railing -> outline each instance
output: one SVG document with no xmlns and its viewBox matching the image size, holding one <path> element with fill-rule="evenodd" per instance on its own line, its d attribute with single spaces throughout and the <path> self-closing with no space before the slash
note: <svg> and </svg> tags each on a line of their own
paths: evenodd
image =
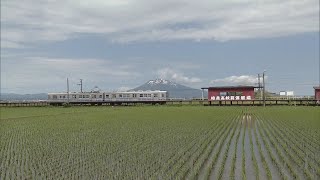
<svg viewBox="0 0 320 180">
<path fill-rule="evenodd" d="M 202 100 L 198 100 L 194 99 L 184 100 L 179 98 L 171 99 L 157 99 L 157 100 L 150 98 L 139 98 L 135 99 L 127 98 L 111 99 L 106 101 L 90 100 L 84 100 L 70 101 L 71 104 L 76 104 L 80 105 L 84 104 L 91 105 L 95 104 L 96 105 L 125 105 L 148 104 L 155 104 L 160 103 L 158 104 L 177 105 L 198 105 L 229 106 L 233 105 L 238 106 L 236 105 L 245 106 L 259 106 L 263 105 L 263 101 L 261 99 L 247 100 L 225 100 L 209 101 L 206 99 Z M 275 105 L 295 105 L 299 106 L 300 105 L 313 106 L 320 105 L 320 101 L 315 100 L 312 98 L 300 98 L 290 99 L 270 98 L 266 100 L 266 106 Z M 29 106 L 39 106 L 58 105 L 62 105 L 68 101 L 60 100 L 54 101 L 0 101 L 0 106 L 12 107 Z"/>
</svg>

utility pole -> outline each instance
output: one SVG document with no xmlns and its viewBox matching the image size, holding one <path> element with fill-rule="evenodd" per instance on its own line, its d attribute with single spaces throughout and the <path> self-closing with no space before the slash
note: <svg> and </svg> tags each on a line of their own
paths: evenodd
<svg viewBox="0 0 320 180">
<path fill-rule="evenodd" d="M 258 76 L 258 85 L 259 89 L 258 87 L 260 95 L 260 100 L 261 100 L 263 96 L 262 92 L 262 88 L 260 80 L 261 77 L 259 73 Z"/>
<path fill-rule="evenodd" d="M 266 100 L 265 89 L 265 72 L 266 72 L 264 69 L 262 77 L 263 79 L 263 105 L 265 108 L 266 104 Z"/>
<path fill-rule="evenodd" d="M 83 86 L 82 80 L 84 79 L 80 79 L 80 84 L 77 85 L 80 85 L 80 92 L 82 93 L 83 92 L 82 89 L 82 84 Z"/>
<path fill-rule="evenodd" d="M 69 95 L 69 82 L 67 77 L 67 93 L 68 105 L 70 100 Z"/>
</svg>

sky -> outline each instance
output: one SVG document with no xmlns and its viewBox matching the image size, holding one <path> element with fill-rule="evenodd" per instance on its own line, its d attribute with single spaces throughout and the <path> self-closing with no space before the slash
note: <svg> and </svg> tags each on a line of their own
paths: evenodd
<svg viewBox="0 0 320 180">
<path fill-rule="evenodd" d="M 83 79 L 83 88 L 88 92 L 96 86 L 105 91 L 124 90 L 136 87 L 152 79 L 162 78 L 195 88 L 230 85 L 257 85 L 257 76 L 265 70 L 266 80 L 266 89 L 273 92 L 286 91 L 294 91 L 296 95 L 313 95 L 313 86 L 319 85 L 319 0 L 226 0 L 222 1 L 204 0 L 197 1 L 181 0 L 90 0 L 67 0 L 63 1 L 45 0 L 1 0 L 1 93 L 16 93 L 20 94 L 58 92 L 66 91 L 66 79 L 69 78 L 71 91 L 79 91 L 79 79 Z"/>
</svg>

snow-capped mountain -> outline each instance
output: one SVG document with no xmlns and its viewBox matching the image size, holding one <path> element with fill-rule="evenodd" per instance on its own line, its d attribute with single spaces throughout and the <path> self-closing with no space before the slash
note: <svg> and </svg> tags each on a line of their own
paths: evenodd
<svg viewBox="0 0 320 180">
<path fill-rule="evenodd" d="M 146 84 L 153 86 L 154 85 L 164 84 L 165 85 L 177 86 L 177 84 L 171 81 L 162 79 L 156 79 L 154 80 L 149 80 Z"/>
<path fill-rule="evenodd" d="M 132 90 L 136 91 L 141 90 L 165 90 L 169 92 L 169 97 L 172 98 L 201 98 L 201 95 L 202 93 L 200 89 L 196 89 L 185 86 L 174 82 L 169 80 L 160 79 L 156 79 L 154 80 L 150 80 L 144 84 L 136 88 L 132 89 Z"/>
</svg>

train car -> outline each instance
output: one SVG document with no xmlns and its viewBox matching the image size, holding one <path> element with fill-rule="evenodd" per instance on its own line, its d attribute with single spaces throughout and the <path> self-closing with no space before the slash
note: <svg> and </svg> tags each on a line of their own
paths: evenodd
<svg viewBox="0 0 320 180">
<path fill-rule="evenodd" d="M 69 94 L 65 92 L 63 93 L 48 93 L 48 101 L 51 102 L 124 102 L 128 101 L 132 102 L 145 101 L 164 101 L 168 99 L 169 97 L 168 92 L 166 91 L 157 90 L 153 91 L 149 90 L 151 91 L 139 91 L 117 92 L 69 92 Z"/>
</svg>

